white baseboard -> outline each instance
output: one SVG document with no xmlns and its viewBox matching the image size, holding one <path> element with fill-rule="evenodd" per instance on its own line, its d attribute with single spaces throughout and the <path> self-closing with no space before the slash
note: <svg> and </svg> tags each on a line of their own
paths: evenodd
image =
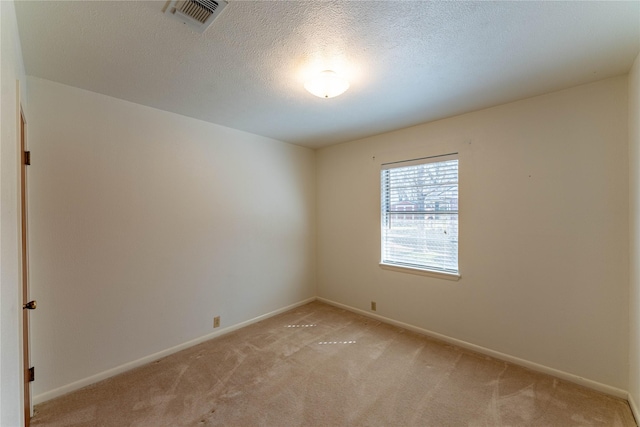
<svg viewBox="0 0 640 427">
<path fill-rule="evenodd" d="M 498 359 L 512 363 L 532 370 L 550 375 L 558 378 L 626 400 L 629 399 L 630 405 L 632 404 L 627 391 L 581 377 L 577 375 L 555 369 L 513 356 L 470 343 L 405 323 L 381 316 L 377 314 L 332 301 L 318 296 L 317 300 L 340 308 L 378 320 L 382 322 L 396 326 L 422 334 L 460 347 Z M 634 414 L 637 419 L 637 410 Z"/>
<path fill-rule="evenodd" d="M 631 393 L 629 393 L 627 399 L 632 412 L 635 419 L 636 425 L 640 425 L 640 412 L 638 407 Z"/>
<path fill-rule="evenodd" d="M 613 387 L 572 374 L 542 365 L 447 336 L 412 325 L 398 321 L 373 313 L 346 305 L 321 297 L 313 297 L 274 311 L 220 330 L 156 353 L 116 367 L 46 392 L 33 397 L 33 404 L 36 405 L 116 375 L 157 360 L 216 337 L 229 333 L 244 327 L 316 300 L 399 327 L 409 330 L 473 351 L 515 364 L 602 392 L 628 401 L 636 421 L 640 420 L 640 412 L 636 403 L 627 391 Z"/>
<path fill-rule="evenodd" d="M 316 298 L 312 297 L 285 307 L 240 323 L 221 329 L 220 330 L 158 352 L 99 373 L 63 386 L 34 396 L 32 400 L 34 405 L 47 401 L 108 378 L 124 372 L 160 359 L 213 338 L 221 336 L 260 321 L 316 300 Z"/>
</svg>

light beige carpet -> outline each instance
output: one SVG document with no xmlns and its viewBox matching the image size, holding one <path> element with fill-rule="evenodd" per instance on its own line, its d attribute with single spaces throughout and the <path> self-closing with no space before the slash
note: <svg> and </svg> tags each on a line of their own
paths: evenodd
<svg viewBox="0 0 640 427">
<path fill-rule="evenodd" d="M 64 396 L 36 406 L 32 426 L 425 426 L 636 426 L 627 402 L 507 363 L 452 346 L 318 302 L 314 302 Z"/>
</svg>

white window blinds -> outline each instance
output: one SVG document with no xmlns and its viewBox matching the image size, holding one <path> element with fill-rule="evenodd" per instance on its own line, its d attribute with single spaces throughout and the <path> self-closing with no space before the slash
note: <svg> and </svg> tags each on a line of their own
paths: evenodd
<svg viewBox="0 0 640 427">
<path fill-rule="evenodd" d="M 382 165 L 381 180 L 382 263 L 396 266 L 458 274 L 458 160 L 456 154 Z"/>
</svg>

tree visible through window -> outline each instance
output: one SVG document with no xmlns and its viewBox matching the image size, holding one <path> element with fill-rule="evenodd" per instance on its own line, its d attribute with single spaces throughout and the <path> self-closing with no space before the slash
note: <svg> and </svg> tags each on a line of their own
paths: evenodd
<svg viewBox="0 0 640 427">
<path fill-rule="evenodd" d="M 456 154 L 383 165 L 381 173 L 382 243 L 382 263 L 390 265 L 449 273 L 458 274 L 458 160 Z"/>
</svg>

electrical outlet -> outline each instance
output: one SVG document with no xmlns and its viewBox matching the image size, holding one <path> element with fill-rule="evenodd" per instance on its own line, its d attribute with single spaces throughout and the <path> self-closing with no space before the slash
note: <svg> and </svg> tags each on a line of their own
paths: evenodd
<svg viewBox="0 0 640 427">
<path fill-rule="evenodd" d="M 214 328 L 218 328 L 220 325 L 220 316 L 215 316 L 213 322 L 213 326 Z"/>
<path fill-rule="evenodd" d="M 375 301 L 371 301 L 371 309 L 372 311 L 376 311 L 377 307 L 377 305 Z"/>
</svg>

